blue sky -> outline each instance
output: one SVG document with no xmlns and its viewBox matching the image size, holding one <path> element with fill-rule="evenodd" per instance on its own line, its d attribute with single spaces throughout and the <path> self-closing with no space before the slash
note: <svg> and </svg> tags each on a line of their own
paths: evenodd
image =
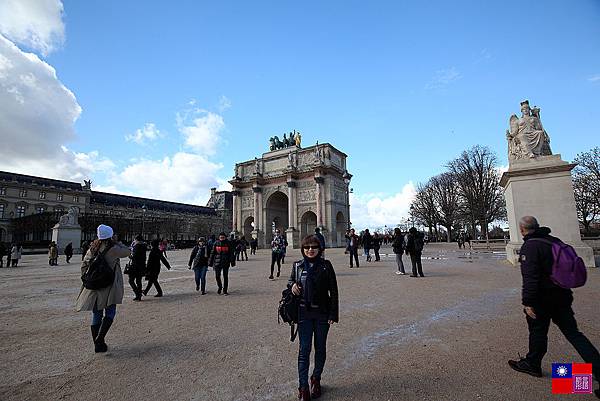
<svg viewBox="0 0 600 401">
<path fill-rule="evenodd" d="M 18 110 L 19 100 L 8 88 L 21 86 L 16 68 L 3 75 L 0 58 L 0 105 L 11 105 L 13 112 L 0 114 L 2 121 L 17 121 L 0 127 L 0 139 L 17 143 L 0 151 L 3 169 L 82 180 L 84 175 L 92 178 L 97 189 L 196 203 L 205 203 L 211 185 L 222 186 L 232 176 L 234 162 L 251 159 L 267 150 L 268 137 L 296 129 L 302 132 L 304 146 L 327 141 L 348 154 L 349 171 L 354 174 L 353 223 L 395 224 L 405 215 L 416 183 L 442 171 L 445 163 L 473 144 L 487 145 L 496 151 L 502 165 L 507 164 L 505 132 L 510 114 L 519 113 L 519 102 L 525 98 L 541 108 L 542 121 L 551 138 L 552 149 L 568 160 L 600 143 L 600 1 L 549 1 L 538 5 L 507 0 L 490 4 L 475 1 L 387 2 L 329 1 L 286 2 L 110 1 L 97 2 L 42 0 L 29 5 L 11 0 L 0 6 L 0 32 L 5 40 L 0 55 L 34 74 L 48 75 L 46 66 L 29 65 L 24 53 L 34 53 L 56 71 L 55 83 L 50 76 L 45 89 L 25 94 L 25 101 L 42 111 L 34 116 Z M 37 120 L 27 141 L 41 139 L 38 153 L 27 152 L 27 143 L 17 147 L 19 134 L 31 119 Z M 61 126 L 54 120 L 62 111 L 65 117 Z"/>
</svg>

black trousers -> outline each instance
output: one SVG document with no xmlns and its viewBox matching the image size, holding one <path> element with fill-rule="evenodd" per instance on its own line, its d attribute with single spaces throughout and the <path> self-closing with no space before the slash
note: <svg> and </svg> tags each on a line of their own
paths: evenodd
<svg viewBox="0 0 600 401">
<path fill-rule="evenodd" d="M 253 255 L 257 254 L 256 253 L 256 248 L 252 247 L 251 248 L 250 254 Z"/>
<path fill-rule="evenodd" d="M 565 337 L 573 346 L 585 362 L 593 365 L 593 374 L 597 380 L 600 380 L 600 355 L 598 351 L 585 335 L 578 330 L 577 323 L 574 317 L 574 313 L 570 304 L 556 305 L 549 299 L 549 306 L 545 308 L 534 308 L 536 319 L 526 316 L 529 332 L 529 351 L 525 358 L 532 366 L 541 367 L 542 360 L 547 351 L 548 341 L 548 332 L 551 320 L 555 323 Z"/>
<path fill-rule="evenodd" d="M 350 247 L 349 250 L 350 263 L 350 267 L 353 267 L 353 257 L 356 263 L 356 267 L 359 267 L 358 248 L 354 247 Z"/>
<path fill-rule="evenodd" d="M 246 249 L 242 249 L 242 250 L 236 253 L 236 261 L 240 261 L 240 255 L 243 262 L 244 258 L 244 254 L 246 262 L 248 260 L 248 256 L 247 251 Z"/>
<path fill-rule="evenodd" d="M 146 295 L 151 288 L 153 284 L 154 285 L 156 289 L 158 295 L 162 295 L 163 294 L 162 289 L 158 281 L 158 278 L 154 278 L 156 279 L 150 279 L 145 290 Z"/>
<path fill-rule="evenodd" d="M 375 257 L 375 261 L 380 261 L 379 248 L 374 248 Z"/>
<path fill-rule="evenodd" d="M 272 257 L 270 270 L 271 272 L 271 276 L 273 276 L 274 268 L 275 263 L 277 263 L 278 268 L 278 272 L 280 272 L 281 268 L 281 257 L 282 257 L 281 253 L 277 252 L 272 252 Z"/>
<path fill-rule="evenodd" d="M 66 256 L 66 262 L 69 263 L 70 263 L 70 259 L 71 259 L 73 255 L 71 254 L 66 255 L 68 254 L 64 255 Z"/>
<path fill-rule="evenodd" d="M 136 298 L 141 296 L 142 291 L 142 276 L 138 276 L 131 274 L 129 276 L 129 283 L 136 297 Z"/>
<path fill-rule="evenodd" d="M 422 264 L 421 260 L 422 252 L 420 251 L 415 251 L 414 253 L 410 253 L 410 255 L 412 266 L 412 275 L 416 276 L 417 275 L 424 277 L 424 275 L 422 269 Z"/>
<path fill-rule="evenodd" d="M 219 289 L 223 289 L 224 293 L 227 293 L 228 287 L 228 276 L 229 266 L 221 268 L 218 267 L 214 267 L 215 274 L 217 285 Z M 221 273 L 223 277 L 223 282 L 221 279 Z"/>
</svg>

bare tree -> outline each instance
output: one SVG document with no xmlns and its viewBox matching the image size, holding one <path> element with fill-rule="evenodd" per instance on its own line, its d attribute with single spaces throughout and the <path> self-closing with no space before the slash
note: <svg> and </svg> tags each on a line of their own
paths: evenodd
<svg viewBox="0 0 600 401">
<path fill-rule="evenodd" d="M 577 174 L 583 174 L 590 177 L 589 182 L 586 183 L 587 190 L 591 192 L 595 201 L 596 207 L 600 208 L 600 147 L 596 147 L 587 152 L 583 152 L 577 155 L 574 162 L 578 164 L 575 170 Z"/>
<path fill-rule="evenodd" d="M 437 229 L 438 215 L 435 202 L 433 190 L 429 184 L 418 184 L 416 194 L 410 208 L 412 217 L 418 220 L 422 224 L 427 226 L 429 230 L 429 234 L 431 235 L 433 230 L 437 233 Z"/>
<path fill-rule="evenodd" d="M 504 198 L 499 184 L 500 174 L 497 168 L 497 157 L 489 148 L 476 145 L 470 149 L 462 152 L 461 156 L 446 165 L 455 176 L 458 184 L 460 195 L 470 216 L 470 220 L 474 237 L 477 223 L 480 227 L 482 233 L 487 239 L 488 233 L 488 225 L 496 220 L 505 218 L 506 214 Z"/>
<path fill-rule="evenodd" d="M 458 184 L 456 176 L 450 172 L 445 172 L 430 179 L 428 185 L 431 189 L 434 204 L 438 223 L 445 227 L 447 231 L 447 242 L 451 242 L 452 227 L 454 227 L 458 219 L 460 210 L 460 197 Z"/>
<path fill-rule="evenodd" d="M 590 226 L 598 217 L 600 213 L 600 206 L 597 193 L 598 179 L 588 170 L 579 166 L 574 169 L 572 178 L 577 213 L 580 223 L 584 226 L 584 231 L 588 236 L 590 233 Z"/>
</svg>

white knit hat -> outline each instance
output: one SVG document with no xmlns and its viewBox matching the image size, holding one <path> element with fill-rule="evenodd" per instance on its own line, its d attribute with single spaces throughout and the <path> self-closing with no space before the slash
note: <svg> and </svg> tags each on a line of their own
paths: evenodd
<svg viewBox="0 0 600 401">
<path fill-rule="evenodd" d="M 113 229 L 109 226 L 102 224 L 98 226 L 97 231 L 97 235 L 100 240 L 102 240 L 110 238 L 113 236 Z"/>
</svg>

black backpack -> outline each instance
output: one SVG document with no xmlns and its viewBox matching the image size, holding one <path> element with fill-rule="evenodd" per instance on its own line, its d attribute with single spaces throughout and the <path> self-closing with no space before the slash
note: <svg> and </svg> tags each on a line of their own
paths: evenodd
<svg viewBox="0 0 600 401">
<path fill-rule="evenodd" d="M 95 255 L 89 262 L 87 270 L 82 274 L 81 279 L 85 288 L 92 290 L 99 290 L 110 286 L 113 284 L 115 277 L 115 273 L 106 260 L 105 256 L 107 252 L 112 246 L 111 243 L 104 251 Z"/>
</svg>

